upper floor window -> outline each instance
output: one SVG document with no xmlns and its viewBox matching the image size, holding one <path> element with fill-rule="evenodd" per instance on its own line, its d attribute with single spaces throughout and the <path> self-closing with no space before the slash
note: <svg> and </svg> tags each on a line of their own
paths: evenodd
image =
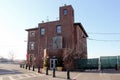
<svg viewBox="0 0 120 80">
<path fill-rule="evenodd" d="M 35 36 L 35 32 L 34 31 L 30 31 L 30 37 L 34 37 Z"/>
<path fill-rule="evenodd" d="M 62 30 L 60 25 L 58 26 L 57 27 L 57 33 L 60 34 L 61 34 Z"/>
<path fill-rule="evenodd" d="M 30 42 L 29 45 L 29 50 L 34 50 L 34 45 L 35 43 L 34 42 Z"/>
<path fill-rule="evenodd" d="M 33 56 L 31 54 L 30 56 L 30 62 L 32 62 L 32 60 Z"/>
<path fill-rule="evenodd" d="M 67 15 L 68 12 L 67 9 L 64 9 L 64 15 Z"/>
<path fill-rule="evenodd" d="M 41 35 L 45 35 L 45 28 L 41 28 L 40 31 Z"/>
</svg>

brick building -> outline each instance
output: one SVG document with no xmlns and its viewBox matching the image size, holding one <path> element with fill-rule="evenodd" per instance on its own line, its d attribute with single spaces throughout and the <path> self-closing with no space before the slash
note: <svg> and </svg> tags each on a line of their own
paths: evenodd
<svg viewBox="0 0 120 80">
<path fill-rule="evenodd" d="M 86 32 L 81 23 L 74 23 L 74 11 L 71 5 L 66 5 L 59 8 L 59 17 L 60 19 L 56 21 L 49 22 L 45 22 L 39 23 L 37 28 L 33 28 L 27 29 L 26 30 L 28 33 L 28 37 L 27 54 L 27 60 L 28 64 L 35 65 L 36 67 L 41 66 L 39 67 L 43 67 L 44 59 L 47 58 L 47 61 L 49 65 L 50 70 L 51 69 L 54 67 L 55 67 L 57 61 L 60 57 L 63 60 L 64 68 L 75 68 L 74 61 L 76 59 L 87 58 L 87 41 L 86 39 L 88 36 Z"/>
</svg>

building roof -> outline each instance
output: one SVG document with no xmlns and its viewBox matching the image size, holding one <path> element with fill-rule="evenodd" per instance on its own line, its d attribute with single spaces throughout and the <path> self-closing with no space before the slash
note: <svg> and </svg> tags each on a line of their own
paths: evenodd
<svg viewBox="0 0 120 80">
<path fill-rule="evenodd" d="M 88 35 L 81 23 L 74 23 L 75 27 L 77 25 L 81 28 L 84 33 L 85 33 L 86 37 L 88 37 Z"/>
<path fill-rule="evenodd" d="M 25 29 L 26 31 L 37 30 L 39 29 L 37 28 L 32 28 L 28 29 Z"/>
</svg>

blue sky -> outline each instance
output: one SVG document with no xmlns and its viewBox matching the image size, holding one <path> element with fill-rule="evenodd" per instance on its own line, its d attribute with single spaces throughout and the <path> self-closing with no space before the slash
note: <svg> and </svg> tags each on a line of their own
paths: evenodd
<svg viewBox="0 0 120 80">
<path fill-rule="evenodd" d="M 59 17 L 59 7 L 65 5 L 63 4 L 71 5 L 73 6 L 75 15 L 75 22 L 81 22 L 89 36 L 89 38 L 93 39 L 97 39 L 97 41 L 95 40 L 91 40 L 87 39 L 88 56 L 89 58 L 103 56 L 113 56 L 120 55 L 120 10 L 119 6 L 120 4 L 120 0 L 0 0 L 0 46 L 0 56 L 7 57 L 8 57 L 9 53 L 15 53 L 16 60 L 17 59 L 25 59 L 27 51 L 27 43 L 23 41 L 27 40 L 27 33 L 25 30 L 25 29 L 30 28 L 37 27 L 38 23 L 41 23 L 43 19 L 45 22 L 48 16 L 50 22 L 56 20 L 57 17 Z M 119 33 L 117 34 L 94 34 L 96 33 Z M 100 40 L 107 40 L 109 41 L 98 41 Z M 95 33 L 93 34 L 88 34 L 90 33 Z M 114 41 L 110 41 L 110 40 L 112 40 Z M 119 41 L 115 41 L 115 40 L 117 40 Z"/>
</svg>

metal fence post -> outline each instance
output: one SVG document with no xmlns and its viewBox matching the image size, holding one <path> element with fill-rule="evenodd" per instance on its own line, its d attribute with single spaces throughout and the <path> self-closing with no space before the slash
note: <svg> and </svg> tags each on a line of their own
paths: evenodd
<svg viewBox="0 0 120 80">
<path fill-rule="evenodd" d="M 20 68 L 22 68 L 22 64 L 20 64 Z"/>
<path fill-rule="evenodd" d="M 55 67 L 53 70 L 53 77 L 55 77 Z"/>
<path fill-rule="evenodd" d="M 67 79 L 70 79 L 70 72 L 68 68 L 67 73 Z"/>
<path fill-rule="evenodd" d="M 46 75 L 48 75 L 48 66 L 46 69 Z"/>
<path fill-rule="evenodd" d="M 28 66 L 27 65 L 26 63 L 26 70 Z"/>
<path fill-rule="evenodd" d="M 38 73 L 40 73 L 40 65 L 38 68 Z"/>
<path fill-rule="evenodd" d="M 33 64 L 33 71 L 35 71 L 34 66 Z"/>
<path fill-rule="evenodd" d="M 30 64 L 29 66 L 29 71 L 30 69 Z"/>
<path fill-rule="evenodd" d="M 24 65 L 23 63 L 23 67 L 24 69 Z"/>
</svg>

